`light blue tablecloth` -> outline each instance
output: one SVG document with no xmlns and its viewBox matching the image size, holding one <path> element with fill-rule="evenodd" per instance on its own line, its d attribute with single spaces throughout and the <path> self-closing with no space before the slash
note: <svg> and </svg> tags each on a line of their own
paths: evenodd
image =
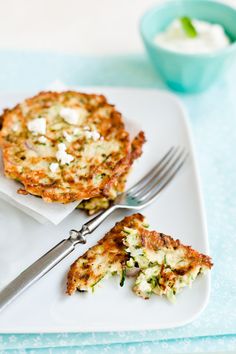
<svg viewBox="0 0 236 354">
<path fill-rule="evenodd" d="M 203 185 L 208 221 L 211 254 L 215 265 L 212 271 L 212 290 L 209 305 L 202 315 L 192 323 L 178 329 L 141 332 L 66 334 L 0 335 L 0 353 L 4 353 L 11 349 L 11 353 L 19 352 L 40 353 L 48 352 L 57 353 L 101 353 L 105 352 L 114 354 L 126 352 L 131 353 L 181 353 L 231 350 L 236 349 L 236 205 L 236 161 L 234 153 L 236 152 L 236 65 L 230 70 L 220 82 L 205 93 L 197 95 L 178 95 L 187 108 L 194 137 Z M 0 53 L 0 90 L 6 92 L 27 91 L 43 89 L 54 80 L 59 79 L 70 85 L 91 85 L 147 87 L 166 88 L 152 68 L 145 56 L 130 56 L 98 58 L 82 58 L 74 55 L 64 55 L 52 53 L 24 53 L 9 51 Z"/>
</svg>

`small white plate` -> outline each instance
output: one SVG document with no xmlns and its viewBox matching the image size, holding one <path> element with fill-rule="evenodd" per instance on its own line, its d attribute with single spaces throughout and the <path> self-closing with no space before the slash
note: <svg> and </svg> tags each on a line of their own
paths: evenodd
<svg viewBox="0 0 236 354">
<path fill-rule="evenodd" d="M 77 293 L 70 297 L 65 294 L 67 272 L 71 263 L 99 240 L 115 223 L 126 215 L 125 211 L 118 211 L 113 215 L 88 238 L 88 243 L 84 246 L 79 245 L 72 254 L 36 284 L 29 289 L 0 314 L 0 333 L 7 333 L 112 331 L 160 329 L 181 326 L 195 319 L 207 304 L 210 288 L 210 275 L 197 279 L 191 289 L 184 289 L 174 305 L 163 298 L 155 296 L 146 301 L 134 295 L 131 290 L 132 281 L 128 280 L 122 289 L 119 285 L 119 281 L 116 277 L 104 281 L 94 294 L 85 294 Z M 203 253 L 208 253 L 207 232 L 199 181 L 186 113 L 177 99 L 169 93 L 156 90 L 109 88 L 96 87 L 80 90 L 105 94 L 110 102 L 114 103 L 128 120 L 133 120 L 145 131 L 147 140 L 142 157 L 137 161 L 129 178 L 129 185 L 131 185 L 147 172 L 172 145 L 185 146 L 191 154 L 184 168 L 154 203 L 143 211 L 153 229 L 169 234 Z M 78 229 L 87 218 L 80 211 L 75 211 L 58 226 L 40 224 L 22 212 L 3 201 L 0 201 L 0 286 L 3 287 L 23 270 L 54 245 L 67 236 L 71 228 Z M 0 107 L 6 107 L 21 100 L 25 95 L 0 95 Z"/>
</svg>

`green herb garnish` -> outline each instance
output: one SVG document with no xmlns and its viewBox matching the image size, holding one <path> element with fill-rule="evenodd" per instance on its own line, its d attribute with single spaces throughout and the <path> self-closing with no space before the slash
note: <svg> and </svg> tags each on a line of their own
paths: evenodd
<svg viewBox="0 0 236 354">
<path fill-rule="evenodd" d="M 167 265 L 167 262 L 166 255 L 164 255 L 164 264 Z"/>
<path fill-rule="evenodd" d="M 91 285 L 92 292 L 93 294 L 95 290 L 95 286 L 105 277 L 105 275 L 101 277 L 95 282 L 95 283 Z"/>
<path fill-rule="evenodd" d="M 198 34 L 196 29 L 193 24 L 190 18 L 188 17 L 181 17 L 180 20 L 182 27 L 184 31 L 188 37 L 193 38 L 197 37 Z"/>
<path fill-rule="evenodd" d="M 158 285 L 158 280 L 156 276 L 153 276 L 148 282 L 150 283 L 153 289 Z"/>
<path fill-rule="evenodd" d="M 122 272 L 121 277 L 120 284 L 121 288 L 124 284 L 126 277 L 126 269 L 123 269 Z"/>
</svg>

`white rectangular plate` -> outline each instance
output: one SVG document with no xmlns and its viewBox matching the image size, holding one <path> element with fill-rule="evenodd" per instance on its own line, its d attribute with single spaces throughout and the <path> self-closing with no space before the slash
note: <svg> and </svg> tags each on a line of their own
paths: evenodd
<svg viewBox="0 0 236 354">
<path fill-rule="evenodd" d="M 99 240 L 115 223 L 126 215 L 126 211 L 118 211 L 113 215 L 90 236 L 85 246 L 79 245 L 72 254 L 36 284 L 29 289 L 0 314 L 0 332 L 7 333 L 111 331 L 160 329 L 181 326 L 193 320 L 205 307 L 209 296 L 210 282 L 210 275 L 197 279 L 191 289 L 185 289 L 178 296 L 175 305 L 165 299 L 155 296 L 146 301 L 134 295 L 131 289 L 132 281 L 128 280 L 122 289 L 119 285 L 119 279 L 115 278 L 105 280 L 93 295 L 77 293 L 70 297 L 65 294 L 67 272 L 71 263 Z M 145 131 L 147 140 L 142 157 L 137 161 L 129 178 L 129 186 L 141 177 L 152 167 L 171 145 L 185 146 L 191 154 L 186 165 L 171 184 L 166 188 L 155 202 L 143 211 L 153 229 L 169 234 L 203 253 L 208 253 L 208 246 L 206 226 L 193 149 L 185 111 L 177 99 L 168 93 L 156 90 L 109 88 L 96 87 L 81 90 L 105 94 L 110 102 L 114 103 L 128 120 L 133 120 Z M 82 212 L 75 211 L 59 225 L 42 225 L 4 201 L 0 201 L 0 287 L 4 286 L 34 261 L 59 241 L 67 236 L 71 228 L 78 229 L 88 219 Z M 0 107 L 6 107 L 21 100 L 25 95 L 0 95 Z"/>
</svg>

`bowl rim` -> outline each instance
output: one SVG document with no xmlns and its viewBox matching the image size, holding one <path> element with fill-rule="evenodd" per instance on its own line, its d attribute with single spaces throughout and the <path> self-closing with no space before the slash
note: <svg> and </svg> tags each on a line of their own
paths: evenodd
<svg viewBox="0 0 236 354">
<path fill-rule="evenodd" d="M 144 21 L 150 14 L 158 9 L 160 9 L 170 5 L 174 3 L 180 3 L 180 2 L 184 3 L 191 2 L 206 3 L 212 6 L 217 6 L 229 9 L 230 10 L 236 14 L 236 8 L 233 7 L 220 1 L 204 0 L 162 0 L 160 3 L 153 6 L 147 10 L 145 12 L 142 16 L 139 21 L 139 28 L 141 36 L 150 46 L 166 54 L 170 54 L 173 56 L 180 58 L 186 58 L 193 59 L 195 58 L 200 59 L 204 59 L 213 58 L 228 54 L 236 49 L 236 40 L 228 46 L 224 48 L 211 53 L 188 53 L 180 52 L 164 48 L 153 41 L 149 39 L 145 32 L 144 27 Z"/>
</svg>

